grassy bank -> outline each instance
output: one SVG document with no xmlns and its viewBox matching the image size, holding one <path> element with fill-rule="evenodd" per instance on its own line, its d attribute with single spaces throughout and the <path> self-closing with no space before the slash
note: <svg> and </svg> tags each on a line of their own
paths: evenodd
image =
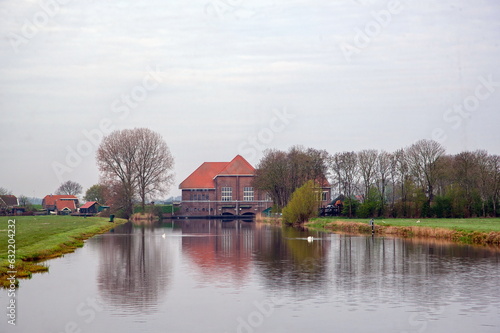
<svg viewBox="0 0 500 333">
<path fill-rule="evenodd" d="M 38 262 L 47 259 L 56 257 L 72 252 L 77 248 L 83 246 L 84 240 L 101 233 L 108 231 L 118 224 L 126 222 L 122 219 L 115 219 L 115 223 L 110 223 L 108 218 L 93 217 L 51 216 L 20 216 L 16 217 L 0 217 L 0 285 L 9 285 L 7 271 L 16 271 L 15 277 L 20 278 L 30 277 L 32 273 L 48 271 L 48 267 Z M 15 267 L 10 268 L 9 257 L 11 259 L 15 249 Z"/>
<path fill-rule="evenodd" d="M 472 218 L 474 219 L 379 219 L 375 220 L 375 233 L 379 235 L 391 235 L 403 237 L 423 237 L 449 240 L 455 242 L 468 244 L 500 246 L 500 218 L 490 219 Z M 369 219 L 316 218 L 306 224 L 307 227 L 319 230 L 334 231 L 340 231 L 354 233 L 371 233 L 372 231 L 369 225 Z"/>
</svg>

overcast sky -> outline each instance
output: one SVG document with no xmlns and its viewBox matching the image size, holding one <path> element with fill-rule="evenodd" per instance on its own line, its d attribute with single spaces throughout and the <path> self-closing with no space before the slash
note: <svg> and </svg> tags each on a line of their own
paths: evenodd
<svg viewBox="0 0 500 333">
<path fill-rule="evenodd" d="M 85 189 L 98 182 L 99 176 L 95 161 L 95 152 L 100 139 L 114 129 L 146 127 L 160 133 L 168 144 L 175 159 L 176 180 L 169 195 L 179 195 L 178 184 L 204 161 L 229 161 L 238 153 L 256 165 L 265 148 L 287 149 L 296 144 L 326 150 L 331 153 L 371 148 L 390 151 L 407 146 L 420 139 L 436 139 L 444 145 L 448 153 L 479 149 L 500 155 L 500 1 L 460 0 L 424 1 L 332 0 L 214 0 L 168 1 L 0 0 L 0 155 L 0 185 L 19 195 L 42 197 L 53 192 L 65 179 L 79 182 Z"/>
</svg>

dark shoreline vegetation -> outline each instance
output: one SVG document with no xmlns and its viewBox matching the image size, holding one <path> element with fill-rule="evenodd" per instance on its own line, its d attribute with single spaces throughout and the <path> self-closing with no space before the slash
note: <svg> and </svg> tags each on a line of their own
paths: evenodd
<svg viewBox="0 0 500 333">
<path fill-rule="evenodd" d="M 0 221 L 0 287 L 7 287 L 11 285 L 7 271 L 15 271 L 16 283 L 18 278 L 30 278 L 32 273 L 49 271 L 49 267 L 41 262 L 45 260 L 62 256 L 67 253 L 73 252 L 78 248 L 83 246 L 85 240 L 95 235 L 105 233 L 120 224 L 128 221 L 123 219 L 115 219 L 113 224 L 109 222 L 109 218 L 97 217 L 51 216 L 1 216 Z M 9 228 L 15 230 L 13 246 L 15 244 L 15 269 L 10 269 L 9 256 L 9 241 L 8 232 Z M 15 220 L 15 224 L 10 223 L 9 220 Z M 14 229 L 7 225 L 15 225 Z"/>
<path fill-rule="evenodd" d="M 394 236 L 406 238 L 420 237 L 424 238 L 445 240 L 457 243 L 473 245 L 489 246 L 500 249 L 500 218 L 444 219 L 434 218 L 436 219 L 379 219 L 375 220 L 375 235 L 384 236 Z M 343 218 L 329 217 L 327 218 L 315 218 L 306 223 L 305 227 L 316 230 L 330 232 L 344 232 L 354 234 L 371 234 L 372 230 L 368 219 L 349 219 Z"/>
</svg>

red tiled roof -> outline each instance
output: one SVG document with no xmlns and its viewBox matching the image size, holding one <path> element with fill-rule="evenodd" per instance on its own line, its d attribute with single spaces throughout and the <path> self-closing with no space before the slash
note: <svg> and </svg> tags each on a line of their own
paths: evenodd
<svg viewBox="0 0 500 333">
<path fill-rule="evenodd" d="M 227 166 L 217 175 L 253 175 L 255 172 L 255 168 L 240 155 L 237 155 L 232 161 L 227 164 Z"/>
<path fill-rule="evenodd" d="M 43 200 L 45 205 L 55 205 L 56 201 L 62 199 L 73 199 L 77 200 L 78 199 L 76 196 L 72 195 L 46 195 Z M 75 200 L 70 200 L 73 201 Z"/>
<path fill-rule="evenodd" d="M 73 211 L 76 210 L 75 200 L 56 200 L 55 204 L 58 211 L 61 211 L 67 208 Z"/>
<path fill-rule="evenodd" d="M 215 188 L 214 182 L 214 178 L 220 175 L 254 175 L 255 170 L 242 156 L 238 155 L 230 162 L 205 162 L 192 173 L 179 185 L 179 189 L 211 189 Z"/>
<path fill-rule="evenodd" d="M 227 162 L 205 162 L 199 167 L 179 185 L 179 189 L 188 188 L 195 188 L 199 189 L 204 188 L 214 188 L 214 184 L 213 180 L 219 172 L 227 166 Z"/>
<path fill-rule="evenodd" d="M 97 201 L 89 201 L 91 202 L 86 202 L 85 204 L 80 207 L 80 209 L 84 208 L 84 209 L 92 207 L 93 205 L 97 203 Z"/>
</svg>

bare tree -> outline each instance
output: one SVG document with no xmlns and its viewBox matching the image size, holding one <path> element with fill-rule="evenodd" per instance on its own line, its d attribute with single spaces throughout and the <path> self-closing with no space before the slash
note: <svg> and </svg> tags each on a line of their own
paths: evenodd
<svg viewBox="0 0 500 333">
<path fill-rule="evenodd" d="M 488 154 L 486 150 L 478 150 L 474 152 L 476 158 L 478 174 L 477 177 L 477 182 L 478 190 L 481 196 L 482 212 L 483 217 L 486 217 L 486 203 L 489 198 L 489 192 L 490 184 L 492 177 L 492 173 L 490 167 L 489 158 Z"/>
<path fill-rule="evenodd" d="M 3 187 L 0 187 L 0 195 L 12 195 L 12 191 L 9 190 Z"/>
<path fill-rule="evenodd" d="M 473 193 L 477 190 L 478 186 L 478 175 L 479 171 L 478 166 L 478 156 L 472 152 L 466 151 L 455 155 L 454 162 L 454 166 L 456 181 L 457 183 L 463 191 L 465 200 L 466 210 L 465 214 L 467 218 L 473 215 Z"/>
<path fill-rule="evenodd" d="M 377 171 L 377 179 L 378 177 L 377 186 L 381 200 L 381 210 L 380 215 L 384 215 L 385 211 L 386 199 L 386 189 L 388 184 L 391 171 L 391 163 L 392 155 L 387 152 L 383 151 L 378 155 L 376 167 Z"/>
<path fill-rule="evenodd" d="M 455 168 L 454 170 L 455 156 L 453 155 L 442 155 L 438 161 L 438 173 L 436 185 L 435 190 L 436 195 L 444 196 L 455 181 L 456 175 Z"/>
<path fill-rule="evenodd" d="M 122 202 L 127 216 L 133 214 L 133 201 L 135 195 L 139 195 L 144 208 L 147 195 L 165 192 L 173 179 L 169 172 L 173 166 L 173 159 L 166 144 L 159 135 L 148 129 L 140 128 L 138 129 L 128 129 L 115 131 L 104 138 L 97 151 L 97 164 L 105 183 L 113 184 L 114 192 L 124 197 L 118 202 Z"/>
<path fill-rule="evenodd" d="M 254 180 L 254 187 L 259 189 L 268 193 L 274 204 L 281 208 L 285 207 L 288 201 L 290 193 L 289 192 L 289 177 L 288 170 L 287 153 L 279 150 L 272 149 L 264 151 L 264 155 L 257 165 Z"/>
<path fill-rule="evenodd" d="M 395 197 L 396 189 L 396 184 L 398 184 L 399 190 L 399 197 L 401 201 L 402 215 L 407 217 L 408 209 L 408 184 L 411 180 L 409 164 L 408 165 L 407 151 L 404 149 L 399 149 L 394 153 L 394 157 L 391 168 L 393 182 L 394 186 L 393 195 L 393 208 L 394 206 Z"/>
<path fill-rule="evenodd" d="M 137 143 L 133 135 L 134 130 L 126 129 L 113 132 L 104 138 L 99 147 L 97 153 L 97 164 L 104 182 L 108 182 L 119 183 L 121 187 L 121 191 L 115 191 L 122 194 L 125 213 L 126 217 L 132 215 L 133 211 L 133 200 L 135 192 L 135 185 L 137 177 L 134 164 L 135 160 L 135 153 L 137 149 Z"/>
<path fill-rule="evenodd" d="M 490 174 L 490 180 L 489 195 L 492 201 L 493 205 L 493 213 L 495 217 L 498 215 L 497 210 L 497 204 L 500 197 L 500 155 L 492 155 L 488 157 L 488 162 Z"/>
<path fill-rule="evenodd" d="M 145 202 L 147 196 L 151 197 L 160 194 L 166 194 L 173 181 L 173 174 L 169 172 L 173 169 L 174 160 L 166 143 L 161 136 L 161 135 L 145 128 L 140 128 L 134 132 L 137 142 L 137 150 L 135 156 L 135 167 L 137 174 L 137 186 L 143 210 L 144 212 Z"/>
<path fill-rule="evenodd" d="M 434 187 L 436 183 L 438 175 L 438 160 L 445 152 L 444 147 L 438 142 L 431 140 L 420 140 L 408 148 L 407 151 L 409 166 L 417 180 L 425 191 L 426 192 L 429 205 L 432 201 L 434 196 Z"/>
<path fill-rule="evenodd" d="M 31 205 L 31 203 L 28 197 L 24 195 L 20 195 L 18 198 L 19 205 L 24 207 L 30 205 Z"/>
<path fill-rule="evenodd" d="M 359 168 L 364 190 L 363 195 L 363 201 L 367 200 L 369 195 L 370 189 L 374 183 L 374 179 L 376 174 L 376 165 L 378 154 L 377 150 L 369 149 L 371 150 L 363 150 L 358 153 L 358 160 Z"/>
<path fill-rule="evenodd" d="M 349 205 L 349 217 L 352 217 L 352 200 L 355 194 L 356 187 L 359 177 L 358 155 L 354 152 L 335 153 L 330 160 L 330 169 L 332 170 L 332 174 L 335 175 L 337 184 L 339 185 L 339 189 L 341 189 L 341 193 L 345 195 Z"/>
<path fill-rule="evenodd" d="M 82 193 L 82 186 L 78 183 L 68 180 L 60 185 L 55 192 L 56 194 L 63 195 L 72 195 L 76 196 Z"/>
</svg>

